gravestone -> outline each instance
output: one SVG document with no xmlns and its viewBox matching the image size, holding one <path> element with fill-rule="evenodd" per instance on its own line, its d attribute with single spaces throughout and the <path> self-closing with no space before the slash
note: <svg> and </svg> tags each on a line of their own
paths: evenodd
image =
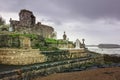
<svg viewBox="0 0 120 80">
<path fill-rule="evenodd" d="M 85 39 L 82 39 L 82 48 L 85 48 Z"/>
<path fill-rule="evenodd" d="M 76 49 L 80 49 L 80 42 L 78 38 L 76 41 L 75 47 Z"/>
</svg>

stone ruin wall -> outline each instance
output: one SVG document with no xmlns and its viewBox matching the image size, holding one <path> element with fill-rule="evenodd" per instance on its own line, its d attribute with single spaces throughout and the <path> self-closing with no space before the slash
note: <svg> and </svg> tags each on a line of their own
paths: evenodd
<svg viewBox="0 0 120 80">
<path fill-rule="evenodd" d="M 31 29 L 31 34 L 32 32 L 36 34 L 41 35 L 46 38 L 53 38 L 51 37 L 54 31 L 54 28 L 51 27 L 46 25 L 40 24 L 36 24 L 34 28 L 33 29 L 32 31 Z"/>
<path fill-rule="evenodd" d="M 32 12 L 24 9 L 22 10 L 21 10 L 19 14 L 19 18 L 21 26 L 25 27 L 23 26 L 28 27 L 34 26 L 36 21 L 35 17 Z"/>
<path fill-rule="evenodd" d="M 8 47 L 17 48 L 15 47 L 19 48 L 20 46 L 20 40 L 19 36 L 13 37 L 9 36 L 11 35 L 4 34 L 0 34 L 0 48 L 4 48 Z"/>
<path fill-rule="evenodd" d="M 13 27 L 13 31 L 18 32 L 23 34 L 24 33 L 28 33 L 40 35 L 46 38 L 52 38 L 52 35 L 54 31 L 54 28 L 53 27 L 42 24 L 40 23 L 42 22 L 38 22 L 36 25 L 36 19 L 32 12 L 24 9 L 20 11 L 19 16 L 19 21 L 14 20 L 10 19 L 10 26 Z"/>
</svg>

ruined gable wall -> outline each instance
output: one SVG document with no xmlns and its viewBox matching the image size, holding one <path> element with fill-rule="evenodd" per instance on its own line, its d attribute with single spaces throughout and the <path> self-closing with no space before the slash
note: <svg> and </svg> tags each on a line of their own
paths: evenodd
<svg viewBox="0 0 120 80">
<path fill-rule="evenodd" d="M 21 26 L 28 27 L 36 25 L 35 24 L 35 17 L 31 11 L 26 10 L 22 9 L 24 10 L 21 10 L 19 14 L 19 18 Z"/>
</svg>

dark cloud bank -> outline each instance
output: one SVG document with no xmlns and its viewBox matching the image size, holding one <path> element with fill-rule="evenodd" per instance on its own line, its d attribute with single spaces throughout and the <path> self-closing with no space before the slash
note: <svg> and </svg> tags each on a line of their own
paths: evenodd
<svg viewBox="0 0 120 80">
<path fill-rule="evenodd" d="M 114 38 L 116 40 L 111 40 L 109 41 L 113 43 L 116 41 L 116 43 L 119 43 L 120 39 L 119 37 L 118 39 L 118 34 L 120 34 L 119 29 L 120 31 L 120 28 L 117 26 L 120 26 L 120 0 L 33 0 L 0 0 L 0 11 L 3 12 L 13 12 L 18 13 L 20 9 L 28 9 L 32 11 L 37 15 L 40 15 L 47 16 L 49 19 L 46 21 L 53 22 L 59 27 L 56 27 L 57 30 L 65 30 L 72 27 L 68 26 L 70 27 L 65 27 L 65 23 L 71 24 L 73 22 L 74 25 L 70 25 L 73 27 L 74 26 L 73 30 L 69 30 L 68 32 L 72 31 L 77 34 L 81 32 L 81 34 L 86 35 L 92 38 L 97 38 L 96 40 L 100 39 L 102 43 L 102 39 L 103 37 L 106 41 L 107 43 L 108 39 L 112 39 Z M 77 22 L 77 24 L 74 24 L 74 22 Z M 80 24 L 82 23 L 83 25 Z M 105 28 L 106 27 L 108 28 Z M 106 38 L 107 37 L 109 38 Z"/>
<path fill-rule="evenodd" d="M 120 17 L 120 0 L 33 0 L 35 1 L 29 0 L 1 0 L 0 3 L 0 11 L 8 11 L 17 12 L 21 9 L 24 8 L 32 10 L 38 13 L 54 17 L 58 17 L 67 18 L 65 17 L 73 18 L 73 17 L 77 18 L 84 17 L 88 18 L 93 19 L 104 17 L 107 17 L 119 19 Z"/>
</svg>

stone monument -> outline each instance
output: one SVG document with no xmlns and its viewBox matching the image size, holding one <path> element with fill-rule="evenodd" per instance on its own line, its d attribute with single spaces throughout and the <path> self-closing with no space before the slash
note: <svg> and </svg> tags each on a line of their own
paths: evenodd
<svg viewBox="0 0 120 80">
<path fill-rule="evenodd" d="M 80 43 L 79 39 L 77 39 L 75 45 L 75 49 L 80 49 Z"/>
<path fill-rule="evenodd" d="M 12 32 L 13 30 L 13 26 L 14 25 L 10 24 L 9 31 Z M 10 18 L 9 22 L 13 21 L 12 20 L 12 18 Z"/>
<path fill-rule="evenodd" d="M 82 39 L 82 45 L 83 47 L 81 48 L 85 48 L 85 39 Z"/>
<path fill-rule="evenodd" d="M 66 40 L 67 36 L 65 32 L 64 31 L 63 40 Z"/>
</svg>

